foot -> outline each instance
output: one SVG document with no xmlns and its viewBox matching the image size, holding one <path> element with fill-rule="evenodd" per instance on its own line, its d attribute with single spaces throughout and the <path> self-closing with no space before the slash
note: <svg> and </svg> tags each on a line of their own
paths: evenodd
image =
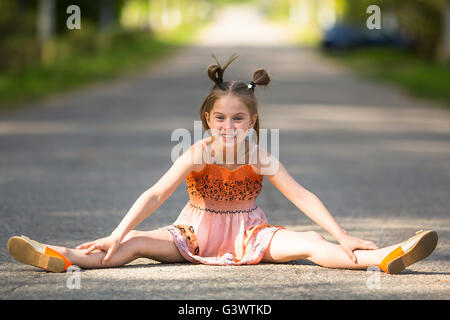
<svg viewBox="0 0 450 320">
<path fill-rule="evenodd" d="M 21 237 L 14 236 L 9 239 L 7 243 L 7 248 L 12 257 L 13 257 L 18 261 L 22 263 L 34 266 L 53 272 L 64 272 L 71 264 L 63 255 L 46 245 L 33 240 L 25 236 L 19 236 Z"/>
<path fill-rule="evenodd" d="M 399 273 L 412 264 L 422 260 L 429 256 L 432 253 L 436 246 L 438 241 L 438 236 L 436 232 L 431 230 L 426 231 L 420 230 L 412 237 L 390 252 L 382 261 L 378 267 L 385 272 L 389 274 L 395 274 Z"/>
</svg>

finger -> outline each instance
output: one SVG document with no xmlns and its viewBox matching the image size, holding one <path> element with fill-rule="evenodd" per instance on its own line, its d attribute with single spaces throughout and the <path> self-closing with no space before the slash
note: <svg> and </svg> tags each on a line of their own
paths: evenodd
<svg viewBox="0 0 450 320">
<path fill-rule="evenodd" d="M 214 141 L 215 137 L 213 135 L 209 137 L 205 140 L 205 143 L 208 145 L 212 143 Z"/>
<path fill-rule="evenodd" d="M 375 248 L 371 245 L 363 244 L 359 246 L 358 249 L 367 250 L 373 250 L 377 248 Z"/>
<path fill-rule="evenodd" d="M 375 249 L 379 249 L 377 245 L 374 243 L 370 241 L 369 240 L 370 245 Z"/>
<path fill-rule="evenodd" d="M 363 244 L 365 249 L 378 249 L 378 248 L 373 242 L 369 241 L 363 241 L 362 244 Z"/>
<path fill-rule="evenodd" d="M 357 258 L 353 251 L 354 250 L 348 249 L 347 248 L 346 252 L 349 257 L 352 261 L 353 262 L 356 264 L 357 262 Z"/>
<path fill-rule="evenodd" d="M 84 249 L 84 254 L 87 255 L 91 253 L 95 248 L 95 245 L 93 245 L 89 247 Z"/>
<path fill-rule="evenodd" d="M 352 250 L 351 254 L 352 258 L 352 260 L 356 265 L 358 262 L 357 257 L 356 256 L 353 252 Z"/>
<path fill-rule="evenodd" d="M 102 264 L 106 264 L 107 260 L 108 262 L 110 258 L 111 257 L 115 250 L 115 246 L 112 246 L 107 252 L 107 253 L 103 259 L 102 260 Z"/>
<path fill-rule="evenodd" d="M 98 249 L 98 245 L 96 244 L 92 244 L 90 247 L 86 248 L 84 253 L 87 255 L 91 253 L 93 250 Z"/>
<path fill-rule="evenodd" d="M 367 246 L 368 249 L 372 249 L 373 250 L 378 249 L 378 248 L 375 244 L 371 243 L 368 243 Z"/>
<path fill-rule="evenodd" d="M 84 243 L 76 247 L 76 249 L 84 249 L 90 246 L 91 244 L 92 246 L 92 242 L 86 242 L 88 243 Z"/>
<path fill-rule="evenodd" d="M 111 247 L 107 252 L 105 256 L 103 257 L 102 262 L 101 260 L 102 265 L 106 264 L 106 263 L 110 258 L 112 249 L 111 251 Z"/>
</svg>

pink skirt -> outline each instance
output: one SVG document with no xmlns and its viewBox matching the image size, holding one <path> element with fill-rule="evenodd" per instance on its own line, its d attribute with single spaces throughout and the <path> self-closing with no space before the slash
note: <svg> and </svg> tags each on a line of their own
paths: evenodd
<svg viewBox="0 0 450 320">
<path fill-rule="evenodd" d="M 275 232 L 286 227 L 269 225 L 263 211 L 251 201 L 240 201 L 239 205 L 232 208 L 228 205 L 224 208 L 207 206 L 189 201 L 173 224 L 163 227 L 171 236 L 174 243 L 183 257 L 190 262 L 214 265 L 229 265 L 256 264 L 261 261 L 274 236 Z"/>
</svg>

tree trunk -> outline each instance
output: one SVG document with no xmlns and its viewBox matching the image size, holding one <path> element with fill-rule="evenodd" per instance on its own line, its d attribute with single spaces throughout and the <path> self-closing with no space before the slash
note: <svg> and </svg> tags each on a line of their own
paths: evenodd
<svg viewBox="0 0 450 320">
<path fill-rule="evenodd" d="M 39 2 L 37 27 L 38 33 L 38 38 L 40 43 L 41 51 L 41 59 L 44 63 L 48 62 L 52 60 L 54 56 L 54 47 L 52 41 L 55 31 L 55 11 L 56 5 L 55 0 L 40 0 Z"/>
<path fill-rule="evenodd" d="M 440 51 L 439 56 L 440 60 L 447 62 L 450 62 L 450 0 L 447 0 L 445 8 L 443 12 L 443 21 L 442 26 L 443 28 L 442 33 L 442 37 L 440 45 Z"/>
</svg>

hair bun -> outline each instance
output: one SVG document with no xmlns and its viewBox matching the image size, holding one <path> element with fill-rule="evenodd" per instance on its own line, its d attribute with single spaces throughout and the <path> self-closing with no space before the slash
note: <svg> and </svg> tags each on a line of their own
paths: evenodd
<svg viewBox="0 0 450 320">
<path fill-rule="evenodd" d="M 255 85 L 262 86 L 266 86 L 270 83 L 271 79 L 268 73 L 263 69 L 258 69 L 254 72 L 253 77 L 253 81 Z"/>
<path fill-rule="evenodd" d="M 212 65 L 208 67 L 208 76 L 216 85 L 220 84 L 223 80 L 222 75 L 223 75 L 223 71 L 220 65 Z"/>
<path fill-rule="evenodd" d="M 233 54 L 228 60 L 223 67 L 220 64 L 217 58 L 216 58 L 213 53 L 212 56 L 216 62 L 216 64 L 208 66 L 208 76 L 218 87 L 223 81 L 223 74 L 226 68 L 235 60 L 239 57 L 237 54 Z"/>
</svg>

